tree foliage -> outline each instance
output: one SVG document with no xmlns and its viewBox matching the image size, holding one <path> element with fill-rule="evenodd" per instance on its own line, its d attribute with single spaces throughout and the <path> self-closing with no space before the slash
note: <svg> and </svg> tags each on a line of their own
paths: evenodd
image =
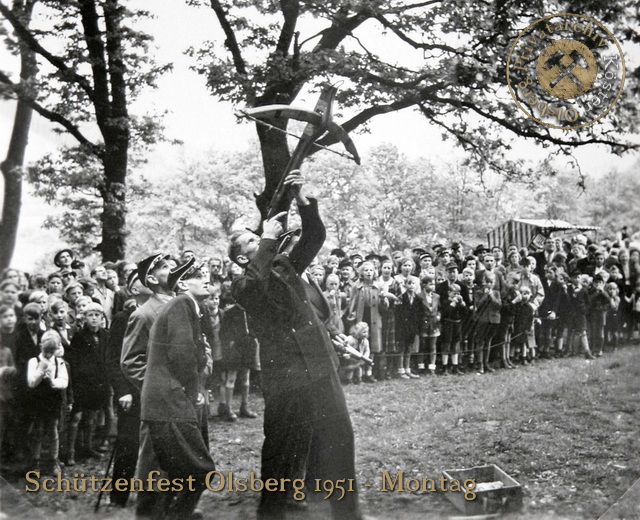
<svg viewBox="0 0 640 520">
<path fill-rule="evenodd" d="M 470 2 L 461 0 L 400 2 L 396 0 L 283 0 L 279 2 L 212 0 L 206 3 L 214 10 L 227 54 L 219 52 L 215 42 L 190 52 L 197 58 L 197 69 L 206 76 L 212 94 L 240 105 L 259 106 L 277 103 L 290 104 L 301 92 L 311 90 L 326 82 L 343 81 L 336 100 L 346 116 L 341 125 L 348 131 L 363 129 L 374 117 L 405 109 L 416 110 L 442 131 L 443 139 L 451 138 L 467 152 L 469 166 L 478 172 L 493 172 L 515 180 L 536 178 L 540 172 L 522 160 L 507 155 L 515 139 L 524 138 L 538 143 L 551 154 L 570 154 L 576 146 L 601 143 L 617 154 L 634 147 L 620 131 L 637 131 L 637 104 L 632 98 L 638 91 L 638 72 L 628 75 L 628 84 L 610 123 L 593 125 L 576 132 L 556 132 L 523 116 L 507 93 L 505 67 L 508 51 L 517 34 L 533 20 L 552 13 L 583 13 L 602 21 L 625 42 L 638 43 L 636 4 L 628 0 L 576 2 L 572 0 L 544 0 L 533 3 L 523 0 L 499 0 L 492 2 Z M 257 125 L 265 174 L 265 190 L 259 202 L 262 214 L 289 157 L 286 139 Z M 322 138 L 321 144 L 332 144 L 333 137 Z"/>
<path fill-rule="evenodd" d="M 63 237 L 73 242 L 80 241 L 83 234 L 89 233 L 89 240 L 107 261 L 123 258 L 126 233 L 126 204 L 127 176 L 131 167 L 144 151 L 158 139 L 161 128 L 155 118 L 145 114 L 133 114 L 129 112 L 131 101 L 146 87 L 154 87 L 156 77 L 169 67 L 156 65 L 150 52 L 153 37 L 133 28 L 137 19 L 148 15 L 146 11 L 130 10 L 118 0 L 40 0 L 40 9 L 29 27 L 0 1 L 0 12 L 15 34 L 15 45 L 26 45 L 37 57 L 41 72 L 36 85 L 38 96 L 34 99 L 26 98 L 16 82 L 8 74 L 0 74 L 0 82 L 42 116 L 54 123 L 56 130 L 70 135 L 78 142 L 76 146 L 49 154 L 30 168 L 29 179 L 49 202 L 56 201 L 68 207 L 62 217 L 50 219 L 50 225 L 63 224 Z M 100 240 L 93 240 L 91 236 L 99 233 Z M 96 215 L 100 224 L 94 224 Z"/>
<path fill-rule="evenodd" d="M 138 197 L 132 202 L 130 210 L 128 257 L 135 258 L 156 250 L 178 253 L 187 248 L 203 253 L 226 252 L 228 235 L 236 228 L 255 225 L 257 215 L 252 194 L 261 177 L 258 155 L 256 151 L 243 153 L 229 153 L 211 152 L 205 159 L 189 162 L 176 174 L 154 183 L 142 197 Z"/>
</svg>

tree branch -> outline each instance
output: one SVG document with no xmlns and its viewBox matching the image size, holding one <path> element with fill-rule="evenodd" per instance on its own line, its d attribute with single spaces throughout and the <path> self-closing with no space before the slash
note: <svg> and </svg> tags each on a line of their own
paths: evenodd
<svg viewBox="0 0 640 520">
<path fill-rule="evenodd" d="M 483 110 L 475 104 L 470 102 L 451 98 L 445 98 L 434 96 L 431 98 L 439 103 L 451 105 L 457 107 L 461 106 L 469 109 L 480 115 L 484 118 L 492 121 L 522 137 L 529 138 L 534 138 L 558 145 L 567 146 L 580 146 L 590 144 L 602 144 L 607 145 L 613 148 L 618 147 L 622 151 L 634 150 L 640 148 L 640 144 L 620 143 L 609 140 L 593 138 L 588 140 L 580 141 L 570 141 L 553 137 L 550 133 L 544 134 L 530 130 L 524 130 L 508 120 L 499 117 L 490 112 Z"/>
<path fill-rule="evenodd" d="M 284 22 L 280 34 L 274 53 L 275 54 L 279 54 L 283 56 L 287 55 L 289 49 L 294 35 L 300 8 L 298 0 L 281 0 L 280 4 L 282 13 L 284 18 Z"/>
<path fill-rule="evenodd" d="M 110 96 L 108 87 L 109 83 L 105 55 L 105 51 L 98 22 L 99 16 L 97 12 L 94 0 L 79 0 L 80 11 L 86 44 L 89 54 L 89 61 L 91 65 L 93 75 L 95 94 L 94 104 L 97 123 L 104 135 L 109 129 L 105 126 L 105 122 L 111 116 Z"/>
<path fill-rule="evenodd" d="M 59 124 L 63 127 L 82 145 L 89 147 L 93 154 L 100 158 L 104 155 L 104 151 L 102 147 L 92 142 L 82 134 L 78 126 L 73 123 L 60 114 L 45 108 L 30 96 L 23 93 L 19 85 L 15 84 L 6 74 L 0 71 L 0 82 L 8 86 L 16 95 L 20 100 L 26 103 L 40 115 L 51 121 Z"/>
<path fill-rule="evenodd" d="M 127 91 L 124 76 L 126 68 L 123 59 L 123 54 L 121 34 L 119 6 L 117 0 L 107 0 L 104 4 L 104 13 L 106 32 L 106 46 L 108 62 L 108 67 L 111 86 L 112 104 L 112 116 L 119 118 L 124 118 L 128 117 L 127 104 Z"/>
<path fill-rule="evenodd" d="M 85 92 L 89 98 L 93 100 L 94 92 L 90 82 L 84 77 L 68 66 L 66 64 L 63 59 L 50 53 L 38 42 L 31 31 L 0 1 L 0 12 L 10 23 L 22 41 L 23 41 L 35 52 L 44 58 L 57 69 L 62 73 L 61 76 L 63 80 L 73 82 L 79 85 Z"/>
<path fill-rule="evenodd" d="M 236 71 L 243 76 L 247 75 L 246 63 L 243 57 L 235 34 L 227 17 L 227 15 L 219 0 L 210 0 L 210 4 L 216 15 L 226 37 L 225 45 L 230 52 L 231 53 Z"/>
</svg>

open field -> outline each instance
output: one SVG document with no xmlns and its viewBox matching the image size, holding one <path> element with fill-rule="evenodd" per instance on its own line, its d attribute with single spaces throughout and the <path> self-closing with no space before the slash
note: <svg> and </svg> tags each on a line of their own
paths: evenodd
<svg viewBox="0 0 640 520">
<path fill-rule="evenodd" d="M 407 477 L 439 477 L 442 470 L 496 463 L 523 485 L 525 510 L 512 518 L 539 519 L 599 519 L 633 484 L 640 476 L 640 348 L 631 345 L 591 362 L 578 358 L 538 362 L 533 366 L 481 375 L 472 373 L 457 377 L 424 377 L 419 380 L 396 380 L 345 388 L 356 435 L 358 476 L 364 512 L 381 519 L 440 519 L 459 514 L 442 493 L 380 492 L 381 471 L 405 471 Z M 261 419 L 224 423 L 211 421 L 213 455 L 221 472 L 232 471 L 238 478 L 260 469 Z M 14 496 L 25 496 L 46 518 L 133 518 L 133 506 L 123 510 L 104 508 L 93 516 L 96 493 L 27 493 L 21 491 Z M 257 492 L 205 492 L 201 504 L 206 519 L 234 519 L 255 518 Z M 317 520 L 329 517 L 326 504 L 313 498 L 307 511 L 300 518 Z M 5 487 L 2 506 L 8 517 L 37 518 L 37 511 L 14 513 Z M 83 465 L 73 470 L 102 476 L 106 462 L 105 458 L 99 465 Z M 24 489 L 25 480 L 10 482 L 16 490 Z M 255 408 L 261 411 L 262 403 L 253 395 Z M 639 518 L 632 513 L 626 518 Z"/>
</svg>

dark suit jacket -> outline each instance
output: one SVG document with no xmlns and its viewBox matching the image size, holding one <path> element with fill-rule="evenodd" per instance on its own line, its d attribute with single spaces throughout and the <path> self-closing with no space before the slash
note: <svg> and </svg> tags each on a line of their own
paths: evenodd
<svg viewBox="0 0 640 520">
<path fill-rule="evenodd" d="M 110 329 L 109 341 L 107 351 L 107 372 L 110 383 L 114 391 L 115 402 L 121 397 L 129 394 L 138 396 L 139 390 L 122 372 L 120 366 L 120 361 L 125 333 L 127 328 L 127 324 L 132 313 L 130 310 L 122 310 L 116 314 L 113 318 Z"/>
<path fill-rule="evenodd" d="M 409 303 L 409 297 L 406 291 L 401 297 L 400 304 L 395 307 L 395 317 L 396 321 L 395 325 L 396 335 L 404 342 L 412 340 L 420 332 L 425 309 L 420 295 L 416 294 L 414 296 L 413 302 Z"/>
<path fill-rule="evenodd" d="M 154 322 L 157 318 L 161 309 L 166 303 L 164 299 L 154 294 L 140 307 L 131 314 L 127 326 L 122 348 L 120 363 L 121 369 L 126 378 L 137 388 L 139 392 L 142 387 L 147 363 L 147 351 L 150 331 Z"/>
<path fill-rule="evenodd" d="M 309 265 L 324 243 L 326 232 L 318 213 L 316 200 L 310 199 L 311 205 L 298 207 L 302 223 L 302 233 L 299 241 L 288 256 L 277 253 L 278 242 L 270 239 L 262 239 L 255 257 L 248 265 L 243 276 L 233 281 L 232 292 L 235 300 L 244 307 L 260 343 L 263 390 L 266 399 L 288 392 L 295 392 L 312 382 L 335 372 L 338 364 L 336 355 L 324 324 L 311 305 L 300 275 Z"/>
<path fill-rule="evenodd" d="M 141 394 L 141 419 L 149 421 L 187 422 L 198 423 L 196 406 L 200 383 L 201 373 L 206 364 L 205 344 L 200 323 L 200 313 L 194 300 L 186 294 L 180 294 L 163 306 L 151 330 L 147 356 L 147 366 Z"/>
</svg>

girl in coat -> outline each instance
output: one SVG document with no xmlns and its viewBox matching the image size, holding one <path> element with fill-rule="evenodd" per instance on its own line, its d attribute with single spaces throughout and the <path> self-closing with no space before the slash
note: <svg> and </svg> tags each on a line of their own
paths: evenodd
<svg viewBox="0 0 640 520">
<path fill-rule="evenodd" d="M 374 357 L 374 365 L 376 368 L 376 377 L 386 370 L 383 366 L 384 360 L 382 356 L 382 322 L 380 308 L 384 304 L 380 297 L 380 290 L 374 283 L 375 269 L 373 263 L 369 262 L 364 262 L 360 267 L 360 276 L 358 282 L 353 286 L 351 294 L 348 316 L 347 321 L 352 324 L 359 322 L 364 322 L 368 324 L 370 335 L 370 350 Z"/>
</svg>

